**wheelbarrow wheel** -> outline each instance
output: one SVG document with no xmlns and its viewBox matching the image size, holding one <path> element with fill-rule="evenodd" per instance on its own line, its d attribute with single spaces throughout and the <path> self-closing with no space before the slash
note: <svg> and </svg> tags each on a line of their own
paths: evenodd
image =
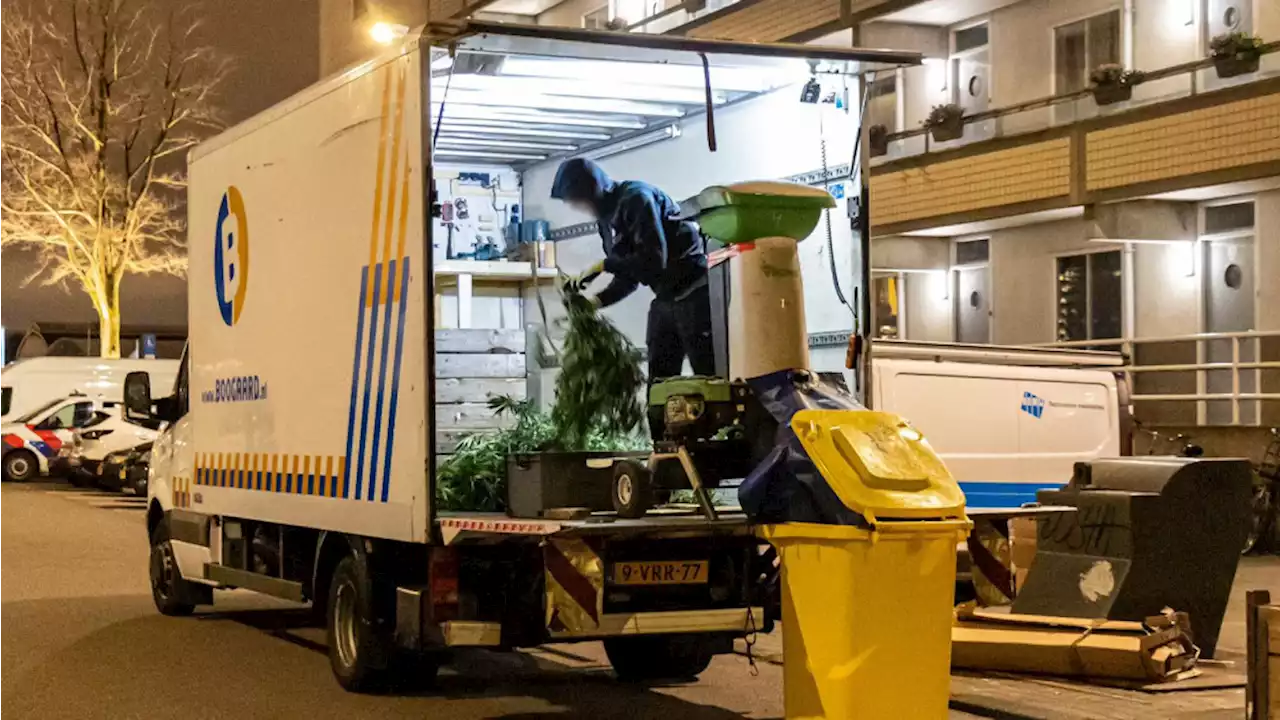
<svg viewBox="0 0 1280 720">
<path fill-rule="evenodd" d="M 647 466 L 639 462 L 628 460 L 620 460 L 615 464 L 612 487 L 612 502 L 616 512 L 620 517 L 633 519 L 643 517 L 653 504 L 654 498 L 652 475 Z"/>
</svg>

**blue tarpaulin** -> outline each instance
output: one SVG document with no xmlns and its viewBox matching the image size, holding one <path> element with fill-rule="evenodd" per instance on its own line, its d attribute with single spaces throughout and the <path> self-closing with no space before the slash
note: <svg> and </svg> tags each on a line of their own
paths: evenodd
<svg viewBox="0 0 1280 720">
<path fill-rule="evenodd" d="M 779 424 L 774 450 L 744 479 L 739 489 L 739 503 L 750 520 L 757 523 L 803 522 L 867 527 L 866 519 L 844 505 L 810 459 L 791 427 L 791 418 L 803 409 L 834 409 L 861 410 L 865 409 L 845 388 L 806 370 L 785 370 L 746 380 L 756 398 Z"/>
</svg>

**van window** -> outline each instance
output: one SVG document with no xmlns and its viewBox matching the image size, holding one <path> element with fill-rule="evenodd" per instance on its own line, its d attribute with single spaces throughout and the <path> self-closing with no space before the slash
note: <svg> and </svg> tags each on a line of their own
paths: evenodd
<svg viewBox="0 0 1280 720">
<path fill-rule="evenodd" d="M 59 409 L 53 414 L 40 423 L 36 428 L 44 430 L 78 428 L 82 428 L 92 423 L 96 415 L 94 403 L 87 400 L 73 403 Z"/>
<path fill-rule="evenodd" d="M 24 414 L 15 419 L 15 422 L 26 424 L 62 403 L 65 402 L 65 398 L 57 398 L 48 402 L 43 405 Z"/>
<path fill-rule="evenodd" d="M 9 387 L 0 388 L 0 415 L 7 415 L 9 412 L 11 404 L 13 389 Z"/>
</svg>

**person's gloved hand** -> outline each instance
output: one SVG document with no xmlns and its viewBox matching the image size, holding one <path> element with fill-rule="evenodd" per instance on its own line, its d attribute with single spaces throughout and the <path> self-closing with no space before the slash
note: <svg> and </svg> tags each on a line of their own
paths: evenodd
<svg viewBox="0 0 1280 720">
<path fill-rule="evenodd" d="M 580 292 L 582 290 L 603 271 L 603 260 L 594 263 L 581 273 L 575 276 L 570 276 L 565 280 L 564 284 L 567 289 Z"/>
</svg>

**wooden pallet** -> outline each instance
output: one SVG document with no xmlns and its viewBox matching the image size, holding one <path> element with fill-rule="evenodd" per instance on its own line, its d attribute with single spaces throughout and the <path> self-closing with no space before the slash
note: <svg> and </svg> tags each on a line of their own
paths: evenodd
<svg viewBox="0 0 1280 720">
<path fill-rule="evenodd" d="M 525 347 L 527 338 L 522 330 L 476 329 L 435 330 L 435 376 L 434 383 L 436 423 L 436 453 L 452 453 L 461 439 L 471 433 L 502 429 L 511 425 L 515 420 L 508 415 L 496 415 L 487 405 L 491 398 L 505 395 L 521 401 L 528 395 Z"/>
</svg>

